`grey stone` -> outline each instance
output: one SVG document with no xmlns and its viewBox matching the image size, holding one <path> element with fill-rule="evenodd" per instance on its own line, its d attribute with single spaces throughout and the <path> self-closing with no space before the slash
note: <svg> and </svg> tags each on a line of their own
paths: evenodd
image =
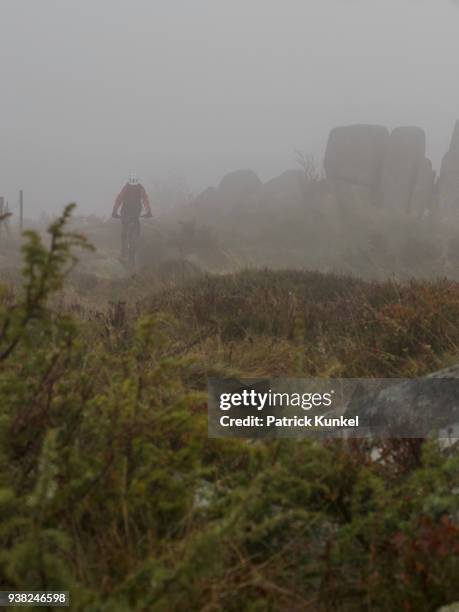
<svg viewBox="0 0 459 612">
<path fill-rule="evenodd" d="M 222 198 L 218 189 L 214 187 L 208 187 L 194 198 L 190 204 L 190 209 L 194 209 L 198 213 L 205 214 L 209 211 L 216 210 L 220 206 Z"/>
<path fill-rule="evenodd" d="M 285 198 L 297 198 L 302 196 L 302 187 L 304 180 L 304 173 L 300 170 L 296 169 L 292 169 L 284 172 L 280 175 L 266 182 L 263 186 L 263 195 L 274 199 Z"/>
<path fill-rule="evenodd" d="M 399 382 L 376 391 L 357 395 L 349 404 L 346 410 L 346 416 L 358 416 L 378 435 L 396 437 L 423 437 L 434 432 L 441 432 L 444 438 L 449 436 L 451 431 L 456 433 L 459 422 L 459 364 L 448 368 L 435 372 L 423 378 L 417 378 Z"/>
<path fill-rule="evenodd" d="M 418 215 L 422 216 L 426 212 L 432 210 L 434 194 L 435 174 L 430 159 L 425 158 L 420 164 L 417 174 L 410 206 L 410 210 Z"/>
<path fill-rule="evenodd" d="M 341 206 L 356 204 L 364 207 L 380 205 L 380 198 L 379 189 L 342 180 L 335 180 L 331 182 L 331 189 L 335 196 L 337 203 Z"/>
<path fill-rule="evenodd" d="M 358 124 L 354 125 L 334 128 L 330 133 L 324 161 L 324 168 L 328 179 L 339 185 L 351 184 L 363 188 L 363 193 L 367 194 L 374 199 L 379 191 L 381 174 L 389 139 L 389 132 L 384 126 Z"/>
<path fill-rule="evenodd" d="M 251 196 L 258 192 L 262 186 L 262 183 L 256 173 L 249 169 L 245 169 L 232 172 L 224 176 L 220 183 L 219 188 L 220 193 L 226 198 L 232 198 L 239 199 L 246 196 Z"/>
<path fill-rule="evenodd" d="M 459 612 L 459 602 L 456 602 L 443 607 L 438 610 L 437 612 Z"/>
<path fill-rule="evenodd" d="M 439 186 L 439 201 L 441 210 L 445 212 L 459 211 L 459 120 L 456 123 L 449 150 L 443 158 L 441 166 Z"/>
<path fill-rule="evenodd" d="M 194 201 L 197 203 L 205 203 L 214 202 L 215 200 L 218 196 L 218 190 L 214 187 L 208 187 L 196 197 Z"/>
<path fill-rule="evenodd" d="M 410 210 L 417 177 L 420 166 L 425 158 L 426 140 L 424 131 L 417 127 L 400 127 L 393 130 L 390 136 L 384 164 L 381 185 L 383 200 L 383 207 L 406 211 Z"/>
</svg>

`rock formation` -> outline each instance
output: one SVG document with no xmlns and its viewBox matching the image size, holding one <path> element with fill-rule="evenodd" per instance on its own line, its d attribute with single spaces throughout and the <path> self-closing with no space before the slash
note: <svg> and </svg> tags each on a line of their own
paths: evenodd
<svg viewBox="0 0 459 612">
<path fill-rule="evenodd" d="M 426 139 L 424 131 L 417 127 L 399 127 L 390 132 L 384 127 L 373 125 L 352 125 L 336 128 L 331 131 L 327 146 L 324 164 L 326 175 L 338 200 L 342 202 L 351 201 L 359 201 L 363 204 L 381 205 L 385 208 L 414 213 L 420 215 L 433 207 L 435 178 L 431 162 L 425 157 Z M 459 127 L 445 166 L 455 165 L 459 169 Z M 459 171 L 453 175 L 458 187 L 457 191 L 459 199 Z"/>
<path fill-rule="evenodd" d="M 430 160 L 426 158 L 426 139 L 424 131 L 418 127 L 397 127 L 390 133 L 385 126 L 361 124 L 337 127 L 330 132 L 324 160 L 326 181 L 311 181 L 314 193 L 308 193 L 308 182 L 302 170 L 298 169 L 288 170 L 263 185 L 258 176 L 250 169 L 237 170 L 224 176 L 218 188 L 208 188 L 193 201 L 194 207 L 215 217 L 242 210 L 255 212 L 261 205 L 268 209 L 287 204 L 310 203 L 320 199 L 323 193 L 340 204 L 355 203 L 365 206 L 379 206 L 385 209 L 421 215 L 439 208 L 445 212 L 459 212 L 459 121 L 457 121 L 450 148 L 443 160 L 440 176 L 437 180 Z"/>
<path fill-rule="evenodd" d="M 433 205 L 435 178 L 435 173 L 432 167 L 432 162 L 425 157 L 420 164 L 417 174 L 409 209 L 414 213 L 421 216 L 427 211 L 432 210 Z"/>
<path fill-rule="evenodd" d="M 217 188 L 211 186 L 199 194 L 193 201 L 190 207 L 200 214 L 205 215 L 209 221 L 216 218 L 221 218 L 235 210 L 250 208 L 257 200 L 261 192 L 262 183 L 256 173 L 248 169 L 243 169 L 232 172 L 224 176 Z"/>
<path fill-rule="evenodd" d="M 228 198 L 240 199 L 241 197 L 250 196 L 256 193 L 261 188 L 262 183 L 256 173 L 249 169 L 245 169 L 232 172 L 224 176 L 219 185 L 219 190 L 223 197 Z"/>
<path fill-rule="evenodd" d="M 383 207 L 408 212 L 411 208 L 413 195 L 419 170 L 425 159 L 426 140 L 424 131 L 417 127 L 400 127 L 393 130 L 390 136 L 384 163 L 381 184 Z"/>
<path fill-rule="evenodd" d="M 281 198 L 298 198 L 302 196 L 302 187 L 304 180 L 304 173 L 298 169 L 290 169 L 292 170 L 287 170 L 278 176 L 266 182 L 263 186 L 263 196 L 274 199 Z"/>
<path fill-rule="evenodd" d="M 389 386 L 380 391 L 361 395 L 351 402 L 346 411 L 346 417 L 358 415 L 377 435 L 395 437 L 422 437 L 435 432 L 441 433 L 443 437 L 457 437 L 459 430 L 459 364 L 448 368 L 435 372 L 424 378 L 415 378 Z"/>
<path fill-rule="evenodd" d="M 449 150 L 444 157 L 442 162 L 440 175 L 439 194 L 440 209 L 445 213 L 459 211 L 459 121 L 456 123 Z"/>
<path fill-rule="evenodd" d="M 374 125 L 367 125 L 359 124 L 334 128 L 330 134 L 325 155 L 324 166 L 327 178 L 332 182 L 338 196 L 342 198 L 357 198 L 373 204 L 379 204 L 381 174 L 389 140 L 389 132 L 385 127 Z"/>
</svg>

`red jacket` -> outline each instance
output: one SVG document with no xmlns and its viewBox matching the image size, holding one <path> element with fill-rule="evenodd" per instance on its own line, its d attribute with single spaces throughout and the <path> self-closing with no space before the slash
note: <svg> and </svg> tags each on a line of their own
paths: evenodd
<svg viewBox="0 0 459 612">
<path fill-rule="evenodd" d="M 114 216 L 118 214 L 121 207 L 121 216 L 140 215 L 143 207 L 148 215 L 152 213 L 148 196 L 144 188 L 141 184 L 135 185 L 131 185 L 127 183 L 120 192 L 115 201 L 112 213 Z"/>
</svg>

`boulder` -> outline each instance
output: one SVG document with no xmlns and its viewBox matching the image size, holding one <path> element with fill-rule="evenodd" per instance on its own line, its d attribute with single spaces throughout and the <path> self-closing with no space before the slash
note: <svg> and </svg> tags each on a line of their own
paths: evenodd
<svg viewBox="0 0 459 612">
<path fill-rule="evenodd" d="M 224 176 L 219 185 L 219 192 L 227 199 L 240 199 L 246 196 L 251 196 L 255 194 L 260 190 L 262 183 L 256 173 L 249 169 L 244 169 L 232 172 Z"/>
<path fill-rule="evenodd" d="M 410 210 L 418 172 L 425 158 L 426 140 L 424 131 L 417 127 L 400 127 L 393 130 L 390 136 L 384 163 L 381 185 L 383 202 L 383 207 L 406 211 Z"/>
<path fill-rule="evenodd" d="M 218 190 L 214 187 L 208 187 L 195 198 L 192 202 L 192 204 L 199 206 L 210 204 L 214 204 L 219 198 L 219 194 Z"/>
<path fill-rule="evenodd" d="M 289 199 L 300 198 L 302 195 L 302 187 L 304 183 L 304 173 L 298 169 L 292 169 L 284 172 L 280 175 L 266 182 L 263 186 L 263 195 L 271 199 L 281 199 L 285 198 Z"/>
<path fill-rule="evenodd" d="M 449 150 L 443 158 L 441 166 L 439 186 L 439 201 L 441 210 L 448 212 L 459 211 L 459 120 L 456 123 Z"/>
<path fill-rule="evenodd" d="M 340 195 L 353 196 L 353 189 L 348 195 L 349 185 L 357 186 L 359 199 L 369 200 L 377 204 L 382 170 L 389 139 L 389 132 L 384 126 L 358 124 L 354 125 L 334 128 L 330 133 L 324 161 L 326 176 L 336 187 Z"/>
<path fill-rule="evenodd" d="M 369 425 L 373 432 L 382 437 L 424 437 L 437 431 L 442 438 L 457 438 L 459 431 L 459 364 L 436 372 L 422 378 L 414 378 L 385 387 L 381 390 L 357 395 L 349 404 L 345 413 L 348 417 L 359 415 L 363 422 Z"/>
<path fill-rule="evenodd" d="M 337 180 L 328 182 L 339 206 L 357 205 L 362 207 L 379 206 L 380 202 L 379 192 L 377 189 L 341 180 Z"/>
<path fill-rule="evenodd" d="M 447 256 L 452 265 L 457 270 L 459 270 L 459 234 L 451 238 L 448 245 L 447 250 Z"/>
<path fill-rule="evenodd" d="M 426 212 L 432 210 L 434 196 L 435 174 L 432 166 L 432 162 L 428 159 L 424 158 L 419 167 L 417 174 L 410 206 L 410 211 L 420 216 L 421 216 Z"/>
</svg>

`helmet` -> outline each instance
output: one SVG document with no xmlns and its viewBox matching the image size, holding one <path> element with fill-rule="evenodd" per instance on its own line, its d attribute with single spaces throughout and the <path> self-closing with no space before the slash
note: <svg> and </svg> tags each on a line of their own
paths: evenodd
<svg viewBox="0 0 459 612">
<path fill-rule="evenodd" d="M 131 185 L 137 185 L 139 182 L 137 175 L 134 173 L 130 173 L 128 179 L 128 184 Z"/>
</svg>

